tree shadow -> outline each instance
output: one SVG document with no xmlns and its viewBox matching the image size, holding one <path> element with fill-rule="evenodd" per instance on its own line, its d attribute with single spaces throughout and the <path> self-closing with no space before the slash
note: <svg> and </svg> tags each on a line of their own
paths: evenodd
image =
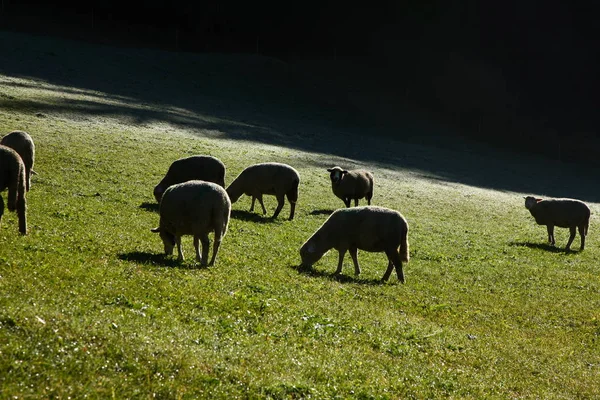
<svg viewBox="0 0 600 400">
<path fill-rule="evenodd" d="M 572 250 L 565 250 L 565 249 L 550 245 L 549 243 L 542 243 L 520 242 L 511 242 L 510 245 L 517 247 L 525 247 L 533 249 L 542 250 L 550 252 L 556 253 L 575 254 L 580 252 L 570 249 Z"/>
<path fill-rule="evenodd" d="M 301 264 L 297 265 L 291 265 L 290 267 L 295 270 L 299 273 L 308 276 L 327 279 L 331 281 L 336 281 L 342 283 L 350 283 L 373 286 L 377 286 L 386 284 L 388 282 L 384 282 L 380 279 L 365 279 L 343 274 L 337 275 L 336 274 L 315 269 L 314 267 L 306 267 Z"/>
<path fill-rule="evenodd" d="M 150 202 L 143 202 L 140 206 L 141 209 L 152 212 L 159 212 L 160 206 L 158 203 Z"/>
<path fill-rule="evenodd" d="M 309 213 L 311 215 L 328 215 L 332 214 L 335 210 L 329 209 L 317 209 L 319 210 L 314 210 Z"/>
<path fill-rule="evenodd" d="M 163 253 L 154 253 L 135 251 L 125 253 L 118 254 L 118 258 L 125 261 L 148 265 L 155 265 L 165 267 L 185 269 L 205 269 L 208 268 L 197 263 L 190 263 L 185 261 L 181 262 L 175 257 L 171 256 L 167 256 Z"/>
<path fill-rule="evenodd" d="M 268 217 L 268 216 L 244 210 L 231 210 L 231 217 L 240 220 L 253 222 L 260 223 L 272 223 L 276 222 L 281 219 L 281 217 L 277 218 Z"/>
</svg>

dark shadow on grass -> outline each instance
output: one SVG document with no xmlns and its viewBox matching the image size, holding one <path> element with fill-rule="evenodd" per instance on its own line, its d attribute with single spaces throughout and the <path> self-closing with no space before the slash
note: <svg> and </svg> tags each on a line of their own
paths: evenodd
<svg viewBox="0 0 600 400">
<path fill-rule="evenodd" d="M 200 136 L 285 147 L 294 150 L 323 153 L 328 156 L 304 161 L 311 166 L 331 166 L 334 162 L 348 168 L 365 163 L 392 171 L 406 171 L 427 179 L 493 189 L 555 197 L 571 197 L 594 202 L 600 201 L 600 193 L 597 189 L 598 169 L 500 151 L 489 146 L 473 144 L 455 136 L 453 132 L 427 119 L 414 119 L 406 113 L 399 113 L 399 122 L 406 128 L 386 133 L 386 129 L 373 127 L 371 115 L 363 115 L 344 92 L 314 83 L 314 75 L 299 67 L 272 58 L 253 55 L 187 54 L 141 49 L 122 49 L 46 37 L 38 37 L 0 31 L 0 52 L 3 56 L 0 73 L 11 77 L 1 84 L 9 90 L 7 94 L 0 93 L 0 109 L 35 115 L 40 118 L 64 118 L 80 121 L 94 121 L 111 118 L 136 126 L 159 123 Z M 40 85 L 48 95 L 30 98 L 10 95 L 12 91 L 40 90 Z M 413 145 L 405 141 L 411 138 L 420 138 Z M 365 131 L 369 131 L 369 140 L 365 140 Z M 293 163 L 302 165 L 300 157 Z"/>
<path fill-rule="evenodd" d="M 131 252 L 118 254 L 118 258 L 125 261 L 135 262 L 142 264 L 184 269 L 205 269 L 206 267 L 199 264 L 191 264 L 184 261 L 182 262 L 178 261 L 176 257 L 171 256 L 167 256 L 163 253 L 158 254 L 156 253 L 135 251 Z"/>
<path fill-rule="evenodd" d="M 550 245 L 549 243 L 542 243 L 520 242 L 511 242 L 510 245 L 517 247 L 527 247 L 533 249 L 542 250 L 556 253 L 575 254 L 580 252 L 571 250 L 565 250 L 565 249 Z"/>
<path fill-rule="evenodd" d="M 148 211 L 155 212 L 159 212 L 159 205 L 158 203 L 148 202 L 143 202 L 140 206 L 140 208 L 145 210 Z"/>
<path fill-rule="evenodd" d="M 255 222 L 260 223 L 272 223 L 276 222 L 282 218 L 273 218 L 266 215 L 259 214 L 243 210 L 231 210 L 231 217 L 239 220 Z"/>
<path fill-rule="evenodd" d="M 301 265 L 291 265 L 291 268 L 296 270 L 298 273 L 309 276 L 314 277 L 322 278 L 343 283 L 352 283 L 365 285 L 369 285 L 373 286 L 387 284 L 380 279 L 364 279 L 342 274 L 338 275 L 331 273 L 319 270 L 309 267 L 305 267 Z"/>
<path fill-rule="evenodd" d="M 317 209 L 319 210 L 314 210 L 309 213 L 311 215 L 328 215 L 332 214 L 335 210 L 329 209 Z"/>
</svg>

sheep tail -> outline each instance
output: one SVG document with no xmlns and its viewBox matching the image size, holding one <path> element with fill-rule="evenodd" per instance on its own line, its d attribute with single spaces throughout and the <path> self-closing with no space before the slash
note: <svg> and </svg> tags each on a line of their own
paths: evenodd
<svg viewBox="0 0 600 400">
<path fill-rule="evenodd" d="M 408 231 L 409 230 L 405 229 L 402 234 L 400 246 L 400 255 L 401 261 L 405 262 L 409 262 L 410 257 L 409 254 L 408 232 Z"/>
<path fill-rule="evenodd" d="M 590 218 L 590 214 L 591 214 L 589 210 L 588 209 L 588 213 L 585 221 L 584 230 L 584 235 L 587 236 L 588 234 L 589 224 Z"/>
</svg>

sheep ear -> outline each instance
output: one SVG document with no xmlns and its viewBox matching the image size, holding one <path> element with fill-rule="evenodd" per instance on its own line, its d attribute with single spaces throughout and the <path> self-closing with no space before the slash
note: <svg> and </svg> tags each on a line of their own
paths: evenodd
<svg viewBox="0 0 600 400">
<path fill-rule="evenodd" d="M 345 170 L 344 171 L 343 169 L 342 174 L 346 174 L 350 171 Z"/>
<path fill-rule="evenodd" d="M 155 233 L 159 233 L 160 232 L 160 228 L 158 226 L 157 228 L 153 228 L 152 227 L 151 232 Z"/>
<path fill-rule="evenodd" d="M 538 202 L 538 203 L 544 200 L 540 198 L 535 198 L 536 202 Z"/>
<path fill-rule="evenodd" d="M 328 172 L 332 172 L 334 170 L 330 168 L 331 169 L 327 169 Z"/>
</svg>

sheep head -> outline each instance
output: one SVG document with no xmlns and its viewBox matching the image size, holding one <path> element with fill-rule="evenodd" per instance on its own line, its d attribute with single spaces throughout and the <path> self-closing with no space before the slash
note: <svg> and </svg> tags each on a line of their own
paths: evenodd
<svg viewBox="0 0 600 400">
<path fill-rule="evenodd" d="M 174 235 L 164 229 L 157 227 L 158 228 L 153 228 L 152 227 L 151 232 L 160 234 L 160 238 L 162 239 L 164 247 L 164 251 L 166 255 L 171 255 L 173 254 L 173 250 L 176 243 Z"/>
<path fill-rule="evenodd" d="M 342 180 L 344 174 L 347 174 L 348 172 L 347 170 L 343 170 L 341 167 L 337 166 L 334 167 L 326 170 L 331 173 L 330 174 L 330 178 L 333 184 L 338 183 Z"/>
<path fill-rule="evenodd" d="M 532 208 L 535 205 L 543 200 L 544 199 L 538 198 L 536 198 L 532 196 L 526 196 L 525 198 L 524 196 L 525 202 L 525 206 L 528 210 Z"/>
<path fill-rule="evenodd" d="M 153 193 L 155 198 L 158 203 L 160 203 L 162 196 L 165 190 L 161 184 L 159 184 L 155 186 Z"/>
<path fill-rule="evenodd" d="M 315 263 L 322 257 L 324 253 L 318 249 L 317 242 L 313 237 L 303 244 L 300 250 L 300 254 L 302 262 L 302 266 L 307 267 L 311 267 Z"/>
</svg>

